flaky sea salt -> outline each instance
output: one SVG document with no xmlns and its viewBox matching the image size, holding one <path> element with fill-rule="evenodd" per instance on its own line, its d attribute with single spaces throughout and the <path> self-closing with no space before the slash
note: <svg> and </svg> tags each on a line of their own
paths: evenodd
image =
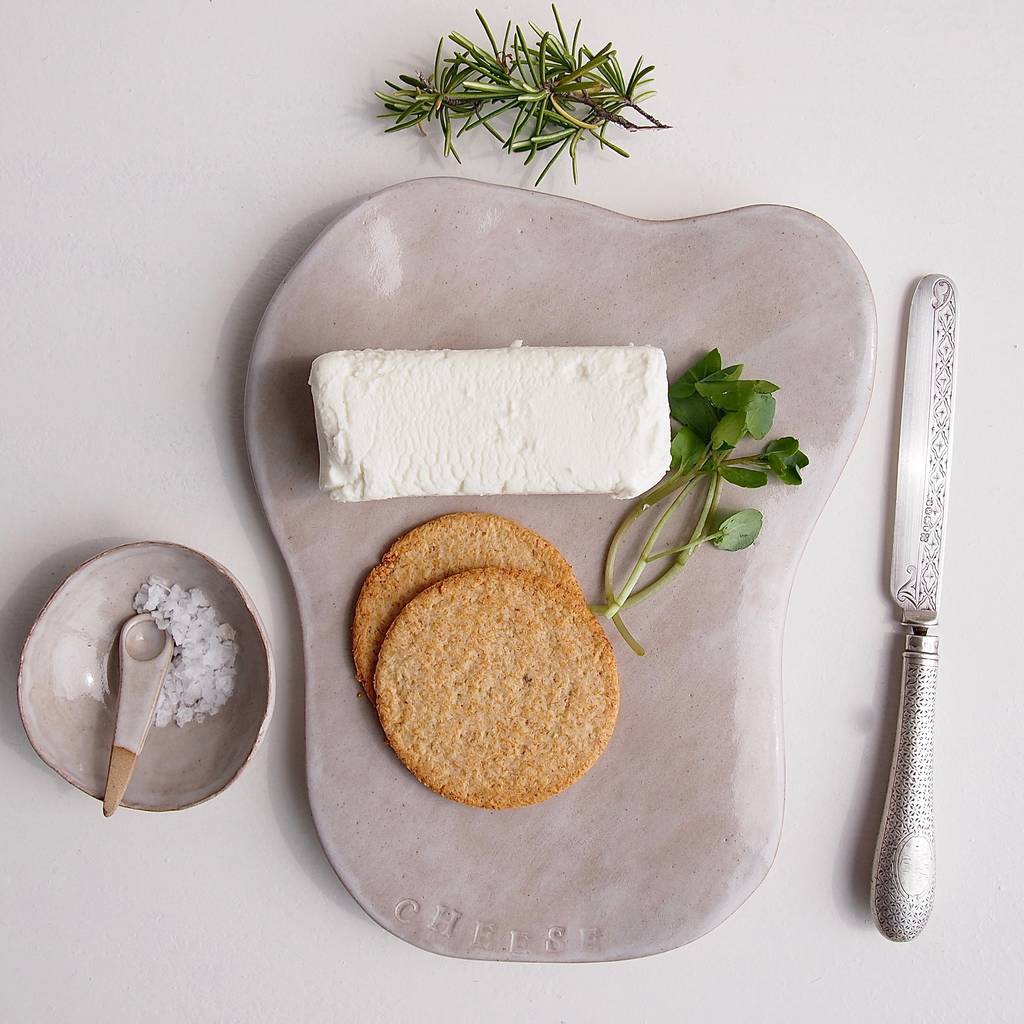
<svg viewBox="0 0 1024 1024">
<path fill-rule="evenodd" d="M 233 694 L 235 684 L 237 647 L 234 628 L 218 621 L 215 611 L 204 593 L 198 587 L 187 591 L 177 584 L 151 575 L 140 587 L 133 600 L 133 607 L 137 613 L 151 612 L 157 625 L 170 633 L 174 643 L 174 652 L 154 713 L 154 724 L 160 728 L 174 721 L 179 727 L 215 714 Z"/>
</svg>

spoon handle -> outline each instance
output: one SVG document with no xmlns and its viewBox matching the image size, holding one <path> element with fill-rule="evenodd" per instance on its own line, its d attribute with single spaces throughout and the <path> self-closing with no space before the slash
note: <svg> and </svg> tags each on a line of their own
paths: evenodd
<svg viewBox="0 0 1024 1024">
<path fill-rule="evenodd" d="M 132 776 L 137 758 L 137 754 L 125 748 L 114 744 L 112 748 L 103 800 L 103 813 L 105 817 L 110 817 L 121 803 Z"/>
<path fill-rule="evenodd" d="M 126 645 L 132 629 L 142 623 L 152 623 L 152 615 L 142 614 L 129 619 L 122 628 L 118 647 L 120 666 L 120 683 L 116 721 L 103 803 L 103 814 L 110 817 L 121 803 L 149 731 L 162 684 L 173 655 L 173 641 L 169 634 L 163 635 L 163 647 L 154 655 L 147 651 L 141 658 L 132 656 Z"/>
</svg>

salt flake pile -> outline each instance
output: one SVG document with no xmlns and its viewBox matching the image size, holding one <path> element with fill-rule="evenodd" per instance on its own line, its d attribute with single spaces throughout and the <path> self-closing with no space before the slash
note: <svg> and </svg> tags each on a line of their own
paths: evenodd
<svg viewBox="0 0 1024 1024">
<path fill-rule="evenodd" d="M 198 587 L 186 591 L 179 585 L 151 575 L 135 595 L 132 605 L 137 613 L 151 612 L 157 625 L 170 633 L 174 643 L 174 652 L 154 713 L 154 724 L 161 728 L 174 721 L 179 727 L 215 714 L 233 694 L 235 684 L 237 647 L 235 630 L 229 625 L 220 623 L 205 594 Z"/>
</svg>

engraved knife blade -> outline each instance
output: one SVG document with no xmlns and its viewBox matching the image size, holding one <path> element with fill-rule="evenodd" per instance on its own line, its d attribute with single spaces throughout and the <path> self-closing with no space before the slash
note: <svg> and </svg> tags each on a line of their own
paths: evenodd
<svg viewBox="0 0 1024 1024">
<path fill-rule="evenodd" d="M 921 278 L 912 297 L 907 340 L 891 580 L 892 593 L 908 624 L 932 625 L 937 623 L 949 485 L 958 329 L 958 296 L 954 283 L 944 275 L 931 275 Z"/>
</svg>

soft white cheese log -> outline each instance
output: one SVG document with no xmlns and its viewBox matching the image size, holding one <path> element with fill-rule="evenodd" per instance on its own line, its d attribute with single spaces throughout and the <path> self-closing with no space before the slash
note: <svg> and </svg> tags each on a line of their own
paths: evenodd
<svg viewBox="0 0 1024 1024">
<path fill-rule="evenodd" d="M 320 488 L 336 500 L 353 501 L 405 496 L 521 493 L 555 494 L 608 493 L 623 498 L 639 494 L 662 478 L 670 463 L 670 422 L 665 355 L 655 347 L 582 347 L 548 348 L 513 347 L 500 349 L 405 351 L 355 350 L 327 353 L 313 361 L 310 378 L 320 449 Z"/>
</svg>

